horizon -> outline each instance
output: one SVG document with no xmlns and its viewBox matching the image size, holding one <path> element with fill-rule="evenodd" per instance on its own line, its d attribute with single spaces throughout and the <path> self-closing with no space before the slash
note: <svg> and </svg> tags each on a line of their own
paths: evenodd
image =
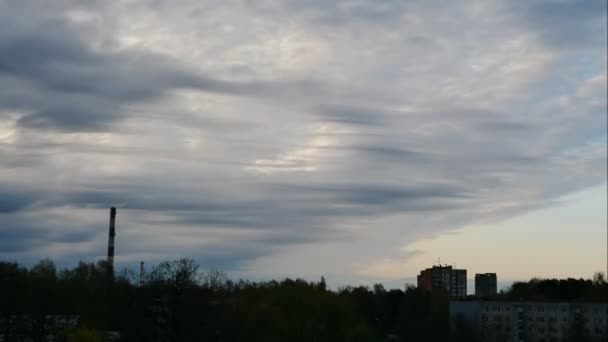
<svg viewBox="0 0 608 342">
<path fill-rule="evenodd" d="M 48 2 L 0 0 L 0 151 L 0 259 L 31 265 L 46 257 L 62 268 L 105 258 L 110 207 L 117 207 L 115 261 L 117 268 L 183 257 L 193 258 L 203 269 L 218 268 L 234 279 L 327 279 L 331 288 L 348 284 L 400 288 L 438 260 L 467 270 L 468 293 L 475 273 L 497 273 L 499 287 L 533 278 L 591 278 L 596 271 L 608 274 L 607 147 L 608 88 L 607 67 L 608 23 L 606 1 L 466 1 L 450 3 L 427 1 L 299 1 L 253 2 L 243 0 L 126 2 L 52 0 Z"/>
<path fill-rule="evenodd" d="M 224 282 L 229 280 L 235 283 L 241 281 L 256 283 L 282 282 L 288 280 L 302 280 L 313 284 L 322 281 L 326 284 L 327 290 L 337 292 L 347 288 L 365 287 L 369 290 L 373 290 L 376 285 L 382 285 L 383 289 L 388 290 L 399 290 L 404 291 L 410 288 L 421 288 L 416 283 L 416 277 L 400 279 L 386 284 L 382 282 L 362 283 L 348 283 L 332 284 L 331 280 L 322 275 L 317 279 L 298 277 L 259 278 L 255 279 L 241 278 L 236 278 L 227 273 L 222 270 L 216 269 L 201 269 L 197 264 L 197 272 L 199 276 L 211 272 L 220 272 L 225 277 Z M 188 258 L 180 258 L 176 259 L 167 259 L 151 265 L 145 263 L 144 270 L 144 280 L 140 279 L 140 267 L 131 267 L 128 265 L 118 265 L 119 267 L 112 266 L 112 273 L 121 277 L 126 276 L 125 280 L 134 285 L 149 282 L 148 278 L 159 265 L 164 262 L 173 262 L 182 259 L 192 260 L 196 262 L 196 260 Z M 602 272 L 595 272 L 591 277 L 573 277 L 569 276 L 563 277 L 533 277 L 528 279 L 506 280 L 497 279 L 497 283 L 496 290 L 498 294 L 509 291 L 512 285 L 516 283 L 527 283 L 536 280 L 587 280 L 591 281 L 599 273 L 605 278 L 606 274 Z M 24 264 L 20 263 L 16 260 L 0 260 L 0 262 L 14 263 L 20 267 L 24 267 L 30 271 L 34 270 L 34 267 L 41 262 L 50 261 L 56 268 L 57 275 L 64 271 L 68 271 L 78 267 L 81 263 L 97 265 L 98 268 L 100 262 L 107 262 L 106 258 L 100 258 L 96 260 L 79 260 L 73 264 L 59 265 L 49 258 L 45 258 L 29 264 Z M 467 296 L 478 296 L 475 292 L 475 274 L 470 274 L 467 270 Z M 432 264 L 428 269 L 436 267 L 452 267 L 456 269 L 453 265 L 443 264 Z M 391 287 L 391 283 L 397 285 Z M 197 281 L 203 281 L 202 278 Z"/>
</svg>

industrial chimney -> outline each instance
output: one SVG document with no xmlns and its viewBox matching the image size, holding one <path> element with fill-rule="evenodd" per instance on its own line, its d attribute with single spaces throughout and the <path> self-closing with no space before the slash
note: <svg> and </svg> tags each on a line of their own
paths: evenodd
<svg viewBox="0 0 608 342">
<path fill-rule="evenodd" d="M 115 232 L 115 226 L 116 208 L 112 207 L 110 210 L 109 234 L 108 242 L 107 257 L 107 262 L 110 269 L 113 269 L 114 253 L 114 242 L 116 233 Z"/>
</svg>

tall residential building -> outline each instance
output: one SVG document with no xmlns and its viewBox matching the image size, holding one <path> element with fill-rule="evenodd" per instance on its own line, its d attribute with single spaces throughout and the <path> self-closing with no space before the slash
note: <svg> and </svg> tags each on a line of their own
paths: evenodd
<svg viewBox="0 0 608 342">
<path fill-rule="evenodd" d="M 515 342 L 526 341 L 603 341 L 608 341 L 608 303 L 562 303 L 522 302 L 451 301 L 449 305 L 450 323 L 450 333 L 454 336 L 467 336 L 471 339 L 475 338 L 482 341 L 511 341 Z"/>
<path fill-rule="evenodd" d="M 421 271 L 417 278 L 418 287 L 431 291 L 435 289 L 445 289 L 451 297 L 466 297 L 467 293 L 467 282 L 466 269 L 453 269 L 452 266 L 434 266 Z"/>
<path fill-rule="evenodd" d="M 479 297 L 490 298 L 496 296 L 497 292 L 497 278 L 496 273 L 485 273 L 481 274 L 475 274 L 475 295 Z"/>
</svg>

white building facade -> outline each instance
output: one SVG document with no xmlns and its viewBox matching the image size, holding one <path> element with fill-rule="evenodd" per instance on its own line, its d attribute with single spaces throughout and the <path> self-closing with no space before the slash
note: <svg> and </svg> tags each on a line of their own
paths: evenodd
<svg viewBox="0 0 608 342">
<path fill-rule="evenodd" d="M 458 329 L 472 329 L 481 341 L 524 341 L 547 342 L 571 341 L 577 337 L 583 336 L 589 341 L 608 341 L 608 304 L 602 303 L 557 303 L 523 302 L 471 301 L 451 301 L 449 310 L 452 333 L 456 333 Z"/>
</svg>

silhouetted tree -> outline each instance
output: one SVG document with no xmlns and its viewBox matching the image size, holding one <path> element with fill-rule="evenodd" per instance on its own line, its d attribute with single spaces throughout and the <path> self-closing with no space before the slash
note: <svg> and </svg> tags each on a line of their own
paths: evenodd
<svg viewBox="0 0 608 342">
<path fill-rule="evenodd" d="M 299 279 L 285 279 L 281 281 L 254 282 L 243 280 L 232 282 L 220 269 L 202 273 L 192 259 L 165 260 L 153 268 L 142 285 L 129 269 L 109 275 L 105 261 L 95 263 L 81 262 L 74 268 L 58 271 L 52 261 L 45 259 L 28 269 L 11 262 L 0 262 L 0 333 L 7 342 L 21 340 L 26 336 L 34 340 L 44 340 L 46 334 L 56 335 L 55 341 L 95 341 L 104 331 L 121 331 L 121 341 L 153 342 L 210 341 L 402 341 L 475 341 L 479 338 L 469 322 L 459 320 L 449 321 L 449 296 L 443 291 L 430 292 L 411 286 L 404 291 L 396 289 L 386 290 L 382 284 L 374 284 L 372 288 L 347 286 L 335 291 L 328 290 L 324 277 L 315 283 Z M 608 302 L 608 285 L 602 275 L 597 274 L 591 279 L 533 279 L 527 282 L 518 282 L 498 296 L 498 300 L 591 301 Z M 44 324 L 44 316 L 76 315 L 80 317 L 80 328 L 66 332 L 54 331 Z M 588 337 L 581 319 L 573 322 L 571 339 L 581 341 Z M 450 336 L 450 326 L 455 328 Z"/>
<path fill-rule="evenodd" d="M 596 286 L 605 286 L 607 282 L 606 281 L 606 277 L 604 273 L 602 272 L 595 272 L 593 276 L 593 284 Z"/>
<path fill-rule="evenodd" d="M 213 290 L 218 290 L 222 288 L 225 284 L 227 280 L 227 276 L 226 273 L 220 270 L 211 268 L 209 271 L 202 273 L 202 285 Z"/>
<path fill-rule="evenodd" d="M 30 298 L 33 303 L 32 307 L 29 313 L 32 317 L 32 321 L 33 336 L 38 340 L 44 340 L 46 335 L 46 319 L 47 315 L 56 314 L 59 309 L 57 299 L 57 271 L 53 262 L 49 259 L 44 259 L 32 267 L 29 275 L 31 290 Z"/>
</svg>

